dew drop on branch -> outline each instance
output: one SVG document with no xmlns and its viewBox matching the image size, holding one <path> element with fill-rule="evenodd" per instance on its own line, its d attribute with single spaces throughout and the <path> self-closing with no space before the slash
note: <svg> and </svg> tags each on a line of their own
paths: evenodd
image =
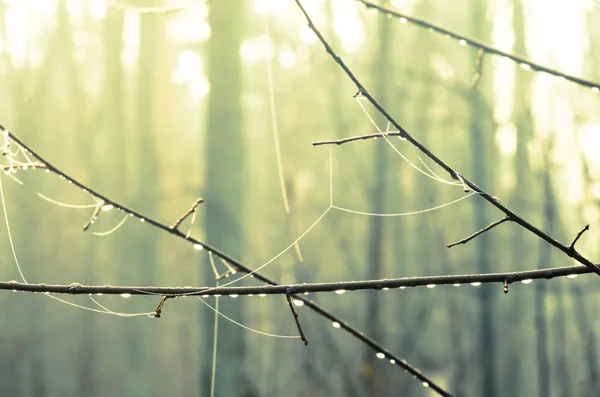
<svg viewBox="0 0 600 397">
<path fill-rule="evenodd" d="M 381 359 L 385 358 L 385 354 L 381 352 L 380 352 L 376 354 L 376 357 L 380 359 Z"/>
</svg>

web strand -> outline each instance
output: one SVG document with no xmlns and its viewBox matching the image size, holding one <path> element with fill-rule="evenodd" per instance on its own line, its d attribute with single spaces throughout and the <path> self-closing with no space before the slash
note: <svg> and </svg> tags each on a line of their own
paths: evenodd
<svg viewBox="0 0 600 397">
<path fill-rule="evenodd" d="M 265 336 L 270 337 L 286 339 L 299 339 L 301 336 L 293 335 L 282 335 L 269 333 L 265 332 L 249 327 L 234 320 L 220 312 L 218 308 L 218 300 L 220 297 L 216 296 L 216 303 L 214 308 L 209 304 L 201 297 L 197 297 L 201 302 L 215 312 L 215 314 L 222 317 L 232 323 L 248 331 Z"/>
<path fill-rule="evenodd" d="M 274 88 L 272 64 L 273 42 L 270 32 L 269 13 L 266 13 L 264 17 L 265 31 L 269 45 L 269 49 L 267 59 L 267 77 L 269 97 L 269 104 L 272 128 L 273 132 L 277 165 L 279 181 L 282 197 L 286 213 L 290 213 L 290 209 L 285 182 L 283 170 L 279 137 L 275 99 L 274 94 Z"/>
<path fill-rule="evenodd" d="M 345 212 L 360 215 L 370 216 L 385 217 L 397 217 L 415 215 L 429 212 L 437 210 L 452 205 L 478 193 L 471 193 L 469 194 L 447 203 L 433 207 L 422 210 L 415 211 L 411 212 L 397 213 L 376 213 L 364 212 L 341 207 L 337 206 L 332 206 L 332 208 Z"/>
</svg>

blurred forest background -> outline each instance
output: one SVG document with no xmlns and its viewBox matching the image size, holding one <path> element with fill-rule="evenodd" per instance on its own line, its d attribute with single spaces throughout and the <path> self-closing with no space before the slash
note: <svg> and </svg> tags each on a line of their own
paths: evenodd
<svg viewBox="0 0 600 397">
<path fill-rule="evenodd" d="M 171 225 L 199 196 L 205 198 L 191 233 L 255 268 L 274 257 L 312 225 L 329 206 L 329 147 L 311 147 L 311 142 L 376 132 L 354 97 L 356 89 L 321 46 L 292 0 L 214 0 L 171 13 L 147 13 L 144 7 L 181 5 L 179 1 L 127 0 L 127 4 L 93 0 L 1 0 L 0 5 L 0 122 L 65 172 L 114 199 Z M 590 89 L 520 67 L 507 59 L 487 55 L 477 90 L 470 88 L 478 51 L 420 27 L 383 17 L 352 0 L 306 0 L 305 5 L 327 39 L 399 123 L 440 157 L 537 226 L 568 244 L 585 223 L 592 225 L 577 246 L 591 260 L 600 258 L 600 96 Z M 314 295 L 314 299 L 411 363 L 457 396 L 591 396 L 600 389 L 598 280 L 592 275 L 513 285 L 506 296 L 499 285 L 424 288 Z M 167 301 L 161 319 L 114 317 L 73 308 L 38 294 L 0 292 L 0 396 L 209 396 L 215 314 L 195 298 Z M 514 224 L 507 223 L 463 246 L 445 246 L 504 216 L 475 195 L 440 210 L 404 217 L 370 217 L 331 209 L 296 246 L 265 268 L 262 273 L 284 283 L 526 270 L 574 264 L 569 258 Z M 42 200 L 37 193 L 71 204 L 93 204 L 89 196 L 44 171 L 19 171 L 23 186 L 1 175 L 16 252 L 28 283 L 195 286 L 215 284 L 206 253 L 142 223 L 130 221 L 105 238 L 89 233 L 109 230 L 120 220 L 118 214 L 103 214 L 87 233 L 80 232 L 92 211 L 67 209 Z M 255 334 L 223 319 L 219 319 L 216 396 L 432 396 L 433 392 L 327 321 L 300 307 L 299 314 L 310 344 Z M 399 0 L 391 2 L 398 9 L 571 74 L 600 82 L 600 9 L 590 1 L 496 0 Z M 404 213 L 435 207 L 465 196 L 461 188 L 436 182 L 415 171 L 381 138 L 332 147 L 334 205 L 372 213 Z M 243 324 L 273 334 L 298 335 L 284 296 L 221 298 L 222 313 Z M 152 312 L 158 297 L 98 297 L 101 304 L 117 312 Z M 0 280 L 21 280 L 12 256 L 6 228 L 2 227 Z M 280 186 L 270 93 L 275 107 L 283 176 L 290 212 L 286 212 Z M 397 138 L 392 141 L 405 156 L 420 165 L 417 151 Z M 65 297 L 71 302 L 97 308 L 87 297 Z M 274 90 L 269 90 L 269 59 Z"/>
</svg>

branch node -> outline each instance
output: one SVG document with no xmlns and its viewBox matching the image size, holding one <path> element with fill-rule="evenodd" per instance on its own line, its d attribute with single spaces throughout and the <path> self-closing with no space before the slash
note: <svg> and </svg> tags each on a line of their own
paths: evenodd
<svg viewBox="0 0 600 397">
<path fill-rule="evenodd" d="M 203 202 L 203 198 L 198 198 L 188 210 L 179 218 L 178 218 L 172 226 L 169 228 L 173 230 L 177 229 L 180 224 L 190 215 L 195 212 L 198 206 L 199 205 Z"/>
<path fill-rule="evenodd" d="M 291 311 L 294 317 L 300 336 L 301 340 L 303 341 L 306 346 L 309 342 L 305 335 L 299 320 L 299 316 L 296 310 L 292 301 L 291 296 L 290 294 L 286 293 L 286 298 Z"/>
<path fill-rule="evenodd" d="M 507 221 L 511 220 L 510 215 L 509 217 L 508 215 L 503 218 L 499 220 L 494 222 L 478 231 L 467 237 L 453 243 L 447 244 L 447 248 L 450 248 L 457 245 L 466 243 L 478 236 Z"/>
</svg>

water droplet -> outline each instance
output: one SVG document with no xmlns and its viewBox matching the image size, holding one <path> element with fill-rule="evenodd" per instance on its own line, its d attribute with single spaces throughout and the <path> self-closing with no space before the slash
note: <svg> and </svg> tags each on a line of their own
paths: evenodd
<svg viewBox="0 0 600 397">
<path fill-rule="evenodd" d="M 531 279 L 525 279 L 520 282 L 524 284 L 528 284 L 532 283 L 533 280 Z"/>
<path fill-rule="evenodd" d="M 130 217 L 134 217 L 134 214 L 132 213 L 129 214 Z"/>
<path fill-rule="evenodd" d="M 220 294 L 215 294 L 212 296 L 216 297 L 220 297 L 222 295 Z"/>
<path fill-rule="evenodd" d="M 102 211 L 109 211 L 113 209 L 115 207 L 111 204 L 106 204 L 102 206 Z"/>
<path fill-rule="evenodd" d="M 332 325 L 334 328 L 339 328 L 342 326 L 337 322 L 333 322 Z"/>
<path fill-rule="evenodd" d="M 423 382 L 422 385 L 427 388 L 428 386 L 429 388 L 429 386 L 428 382 Z"/>
<path fill-rule="evenodd" d="M 98 293 L 95 295 L 99 296 L 103 296 L 103 293 Z"/>
<path fill-rule="evenodd" d="M 140 222 L 145 222 L 145 219 L 144 218 L 140 218 Z"/>
<path fill-rule="evenodd" d="M 430 284 L 426 285 L 426 287 L 432 289 L 430 288 L 435 288 L 436 285 L 434 284 Z"/>
<path fill-rule="evenodd" d="M 193 247 L 195 250 L 199 251 L 203 250 L 203 246 L 200 244 L 194 244 Z"/>
<path fill-rule="evenodd" d="M 19 283 L 15 280 L 11 280 L 10 282 L 9 280 L 9 284 L 17 284 Z"/>
<path fill-rule="evenodd" d="M 229 296 L 232 298 L 236 298 L 240 295 L 236 294 L 230 294 Z"/>
<path fill-rule="evenodd" d="M 203 294 L 202 297 L 205 298 L 209 297 L 209 295 L 205 294 Z"/>
<path fill-rule="evenodd" d="M 380 359 L 381 359 L 385 358 L 385 354 L 380 352 L 376 354 L 376 357 Z"/>
<path fill-rule="evenodd" d="M 479 286 L 483 283 L 479 282 L 472 282 L 471 285 L 474 286 Z"/>
<path fill-rule="evenodd" d="M 530 65 L 525 63 L 522 63 L 519 65 L 521 69 L 526 70 L 526 71 L 531 70 L 531 66 Z"/>
<path fill-rule="evenodd" d="M 567 278 L 573 279 L 577 277 L 577 274 L 571 274 L 567 275 Z"/>
<path fill-rule="evenodd" d="M 238 272 L 236 270 L 232 270 L 231 273 L 233 275 L 234 275 Z"/>
<path fill-rule="evenodd" d="M 48 173 L 51 171 L 48 169 L 46 169 L 45 172 Z"/>
<path fill-rule="evenodd" d="M 384 287 L 383 290 L 389 290 L 389 288 L 388 287 Z"/>
<path fill-rule="evenodd" d="M 401 286 L 398 288 L 402 289 L 406 289 L 406 286 Z"/>
<path fill-rule="evenodd" d="M 403 17 L 399 19 L 400 23 L 405 24 L 409 21 L 405 18 Z"/>
<path fill-rule="evenodd" d="M 458 287 L 460 286 L 460 283 L 454 283 L 453 286 Z"/>
<path fill-rule="evenodd" d="M 76 283 L 72 283 L 69 285 L 71 289 L 72 288 L 82 287 L 82 284 L 75 282 Z"/>
<path fill-rule="evenodd" d="M 304 302 L 300 300 L 293 300 L 294 305 L 298 306 L 299 307 L 303 306 L 304 304 Z"/>
<path fill-rule="evenodd" d="M 132 295 L 128 293 L 125 293 L 121 294 L 121 297 L 126 298 L 130 298 L 131 296 Z"/>
<path fill-rule="evenodd" d="M 261 297 L 265 297 L 267 295 L 263 293 L 262 293 L 257 296 Z"/>
<path fill-rule="evenodd" d="M 467 43 L 466 40 L 462 39 L 460 41 L 459 39 L 459 44 L 462 46 L 466 46 Z"/>
<path fill-rule="evenodd" d="M 23 170 L 27 170 L 28 169 L 28 165 L 27 167 L 26 165 L 22 167 Z"/>
<path fill-rule="evenodd" d="M 309 295 L 309 292 L 304 292 L 304 295 Z"/>
<path fill-rule="evenodd" d="M 389 360 L 390 364 L 394 364 L 397 362 L 393 359 L 391 359 Z"/>
<path fill-rule="evenodd" d="M 428 30 L 429 33 L 434 33 L 434 29 L 430 28 Z"/>
<path fill-rule="evenodd" d="M 600 92 L 600 88 L 596 87 L 592 87 L 591 90 L 594 93 L 598 93 Z"/>
<path fill-rule="evenodd" d="M 341 290 L 336 290 L 335 293 L 340 295 L 345 293 L 346 291 L 347 290 L 339 289 Z"/>
</svg>

